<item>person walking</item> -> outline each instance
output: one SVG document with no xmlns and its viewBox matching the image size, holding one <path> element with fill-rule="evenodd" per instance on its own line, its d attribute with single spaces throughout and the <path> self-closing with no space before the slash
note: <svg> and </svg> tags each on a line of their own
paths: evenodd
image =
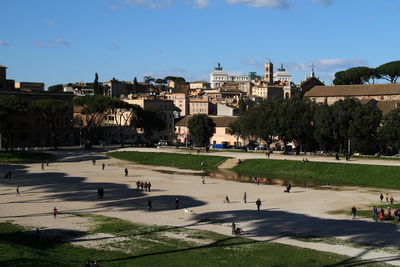
<svg viewBox="0 0 400 267">
<path fill-rule="evenodd" d="M 41 165 L 41 169 L 43 172 L 44 168 L 44 162 L 42 162 Z"/>
<path fill-rule="evenodd" d="M 392 206 L 393 205 L 394 199 L 392 195 L 390 198 L 390 202 Z"/>
<path fill-rule="evenodd" d="M 243 197 L 243 202 L 246 203 L 247 203 L 247 195 L 245 191 Z"/>
<path fill-rule="evenodd" d="M 151 192 L 151 184 L 152 183 L 148 182 L 148 191 Z"/>
<path fill-rule="evenodd" d="M 148 188 L 148 184 L 147 181 L 145 181 L 144 185 L 144 189 L 146 192 Z"/>
<path fill-rule="evenodd" d="M 180 204 L 180 201 L 177 197 L 175 200 L 175 209 L 178 209 Z"/>
<path fill-rule="evenodd" d="M 258 198 L 256 202 L 257 210 L 260 211 L 260 208 L 262 204 L 260 199 Z"/>
<path fill-rule="evenodd" d="M 225 203 L 229 203 L 229 198 L 227 194 L 225 197 Z"/>
<path fill-rule="evenodd" d="M 356 217 L 356 211 L 357 211 L 355 206 L 354 205 L 351 209 L 352 217 L 353 221 Z"/>
<path fill-rule="evenodd" d="M 383 201 L 383 199 L 384 197 L 382 193 L 380 195 L 381 204 Z"/>
<path fill-rule="evenodd" d="M 128 177 L 128 169 L 126 167 L 124 171 L 126 177 L 127 175 Z"/>
<path fill-rule="evenodd" d="M 96 165 L 96 160 L 94 159 L 92 159 L 92 165 Z"/>
<path fill-rule="evenodd" d="M 260 177 L 259 179 L 258 176 L 256 181 L 258 186 L 259 186 L 260 182 Z"/>
<path fill-rule="evenodd" d="M 105 168 L 105 163 L 102 163 L 102 170 L 106 169 Z"/>
<path fill-rule="evenodd" d="M 54 219 L 56 219 L 58 213 L 58 209 L 55 207 L 54 206 L 53 213 Z"/>
<path fill-rule="evenodd" d="M 373 219 L 375 222 L 378 221 L 379 213 L 377 207 L 374 206 L 373 209 Z"/>
<path fill-rule="evenodd" d="M 152 202 L 149 198 L 147 205 L 148 203 L 148 210 L 150 211 L 152 208 Z"/>
<path fill-rule="evenodd" d="M 100 199 L 103 199 L 104 195 L 104 191 L 103 187 L 100 187 Z"/>
<path fill-rule="evenodd" d="M 390 194 L 386 193 L 385 198 L 386 198 L 386 202 L 389 202 L 389 195 Z"/>
<path fill-rule="evenodd" d="M 231 227 L 232 231 L 232 235 L 236 235 L 236 225 L 233 221 Z"/>
<path fill-rule="evenodd" d="M 19 196 L 20 196 L 19 187 L 20 186 L 17 186 L 16 191 L 16 195 Z"/>
<path fill-rule="evenodd" d="M 202 178 L 202 184 L 205 184 L 205 179 L 203 175 Z"/>
</svg>

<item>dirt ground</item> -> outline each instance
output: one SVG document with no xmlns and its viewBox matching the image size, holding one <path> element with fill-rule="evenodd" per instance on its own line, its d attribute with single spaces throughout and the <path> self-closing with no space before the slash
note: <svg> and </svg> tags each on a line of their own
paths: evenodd
<svg viewBox="0 0 400 267">
<path fill-rule="evenodd" d="M 54 231 L 86 231 L 90 223 L 84 218 L 73 215 L 79 213 L 91 213 L 117 217 L 139 223 L 178 226 L 215 231 L 227 235 L 231 234 L 230 224 L 234 222 L 245 230 L 247 237 L 327 251 L 364 259 L 375 259 L 400 266 L 399 253 L 390 253 L 389 249 L 374 250 L 385 246 L 397 249 L 400 245 L 400 227 L 389 223 L 376 223 L 369 219 L 360 219 L 352 220 L 350 216 L 328 213 L 334 210 L 350 210 L 353 205 L 359 208 L 378 202 L 380 193 L 387 193 L 382 190 L 351 187 L 342 187 L 338 190 L 318 190 L 310 188 L 293 187 L 291 194 L 283 193 L 284 187 L 277 185 L 259 185 L 206 177 L 203 185 L 200 172 L 178 170 L 167 167 L 156 167 L 137 165 L 109 158 L 95 152 L 71 151 L 58 152 L 62 157 L 59 161 L 51 162 L 42 172 L 40 164 L 0 165 L 0 176 L 6 171 L 12 170 L 11 181 L 0 179 L 0 221 L 10 221 L 23 225 Z M 319 236 L 346 240 L 361 244 L 369 244 L 368 248 L 356 247 L 345 245 L 305 242 L 294 239 L 293 236 Z M 137 180 L 152 182 L 151 192 L 136 190 Z M 104 188 L 104 199 L 97 199 L 97 190 L 100 186 Z M 261 210 L 257 211 L 255 202 L 259 197 L 262 202 Z M 400 199 L 400 191 L 390 191 L 396 200 Z M 151 211 L 146 210 L 149 198 L 154 205 Z M 55 220 L 52 213 L 55 206 L 60 213 Z M 175 209 L 175 198 L 180 200 L 180 209 Z M 193 210 L 193 214 L 185 214 L 184 208 Z M 124 168 L 128 168 L 130 174 L 124 177 Z M 230 198 L 230 203 L 223 203 L 226 195 Z M 244 191 L 247 195 L 247 203 L 243 203 Z M 19 185 L 20 197 L 15 193 Z M 106 164 L 105 171 L 101 168 L 102 163 Z M 243 158 L 243 152 L 236 155 Z M 97 165 L 91 164 L 94 158 Z"/>
</svg>

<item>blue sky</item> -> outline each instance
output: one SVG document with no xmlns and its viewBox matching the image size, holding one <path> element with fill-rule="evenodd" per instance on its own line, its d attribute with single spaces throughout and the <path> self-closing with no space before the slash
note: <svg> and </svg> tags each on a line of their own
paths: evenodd
<svg viewBox="0 0 400 267">
<path fill-rule="evenodd" d="M 102 82 L 110 79 L 131 80 L 136 76 L 140 81 L 146 74 L 157 78 L 169 75 L 183 76 L 188 80 L 206 80 L 218 61 L 226 70 L 241 73 L 252 71 L 262 74 L 264 61 L 270 59 L 277 69 L 282 62 L 293 75 L 296 83 L 310 73 L 310 65 L 314 62 L 316 72 L 325 82 L 330 83 L 332 75 L 339 70 L 362 65 L 375 67 L 386 62 L 399 59 L 400 36 L 398 32 L 400 24 L 400 0 L 56 0 L 1 0 L 0 33 L 0 65 L 8 66 L 8 78 L 18 81 L 30 81 L 45 82 L 47 86 L 59 83 L 82 81 L 92 82 L 97 71 Z"/>
</svg>

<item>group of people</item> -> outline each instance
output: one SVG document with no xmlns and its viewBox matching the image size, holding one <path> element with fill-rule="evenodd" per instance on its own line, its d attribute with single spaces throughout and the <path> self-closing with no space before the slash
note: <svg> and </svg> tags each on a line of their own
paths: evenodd
<svg viewBox="0 0 400 267">
<path fill-rule="evenodd" d="M 7 171 L 9 172 L 5 172 L 4 180 L 5 179 L 11 180 L 12 172 L 13 171 Z"/>
<path fill-rule="evenodd" d="M 151 192 L 151 186 L 152 186 L 150 182 L 137 181 L 136 184 L 137 190 L 146 191 Z"/>
<path fill-rule="evenodd" d="M 392 206 L 394 201 L 394 200 L 393 196 L 389 196 L 389 195 L 387 192 L 385 196 L 386 202 L 390 202 L 391 204 Z M 384 198 L 383 194 L 380 194 L 380 200 L 382 204 Z"/>
<path fill-rule="evenodd" d="M 99 187 L 98 190 L 98 197 L 96 198 L 100 199 L 103 199 L 104 195 L 104 191 L 103 187 Z"/>
<path fill-rule="evenodd" d="M 379 211 L 378 208 L 374 206 L 372 212 L 373 220 L 376 221 L 380 220 L 381 221 L 394 219 L 396 222 L 400 222 L 399 211 L 400 213 L 399 208 L 396 208 L 393 213 L 393 217 L 392 214 L 392 210 L 389 206 L 387 209 L 387 213 L 382 207 Z"/>
</svg>

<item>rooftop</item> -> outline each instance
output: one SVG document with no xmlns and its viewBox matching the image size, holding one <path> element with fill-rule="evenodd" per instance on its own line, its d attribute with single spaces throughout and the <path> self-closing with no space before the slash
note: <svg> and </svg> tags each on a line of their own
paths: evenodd
<svg viewBox="0 0 400 267">
<path fill-rule="evenodd" d="M 388 95 L 400 95 L 400 83 L 389 83 L 385 84 L 377 84 L 355 85 L 348 85 L 326 86 L 316 86 L 304 94 L 307 97 L 319 97 L 342 96 L 348 97 L 357 96 L 365 96 Z"/>
</svg>

